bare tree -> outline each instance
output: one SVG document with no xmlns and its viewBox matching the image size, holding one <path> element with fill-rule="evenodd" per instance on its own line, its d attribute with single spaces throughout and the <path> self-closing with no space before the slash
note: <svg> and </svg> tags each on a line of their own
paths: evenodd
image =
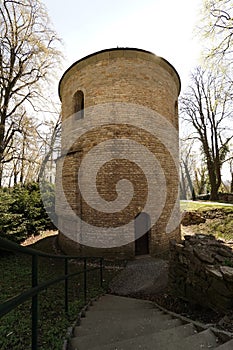
<svg viewBox="0 0 233 350">
<path fill-rule="evenodd" d="M 207 176 L 207 169 L 205 165 L 201 164 L 200 166 L 195 168 L 195 175 L 194 188 L 196 189 L 196 193 L 199 195 L 204 194 L 206 191 L 208 179 Z"/>
<path fill-rule="evenodd" d="M 230 181 L 230 187 L 229 185 L 230 189 L 230 192 L 233 193 L 233 155 L 231 160 L 230 158 L 229 165 L 231 178 Z M 233 148 L 232 150 L 232 155 L 233 153 Z"/>
<path fill-rule="evenodd" d="M 56 143 L 59 140 L 61 131 L 61 115 L 58 120 L 54 123 L 51 123 L 50 133 L 49 133 L 48 137 L 44 137 L 44 135 L 41 136 L 42 141 L 43 140 L 45 148 L 45 155 L 42 160 L 40 166 L 40 168 L 38 174 L 38 178 L 37 180 L 39 181 L 43 179 L 49 180 L 50 179 L 46 179 L 45 173 L 48 162 L 50 162 L 50 168 L 53 168 L 54 164 L 54 160 L 53 157 L 57 158 L 60 154 L 60 149 L 56 149 L 60 147 L 60 142 L 58 146 Z M 49 170 L 52 171 L 52 169 Z"/>
<path fill-rule="evenodd" d="M 13 162 L 8 164 L 10 167 L 13 163 L 13 168 L 18 172 L 17 176 L 14 181 L 14 183 L 18 182 L 22 184 L 32 181 L 36 181 L 40 166 L 41 162 L 41 151 L 42 143 L 39 139 L 37 134 L 38 124 L 32 119 L 25 116 L 21 126 L 21 133 L 16 134 L 14 140 L 14 157 Z"/>
<path fill-rule="evenodd" d="M 192 151 L 193 144 L 193 140 L 189 140 L 185 139 L 181 139 L 180 142 L 180 163 L 181 179 L 181 183 L 180 185 L 182 197 L 184 197 L 180 199 L 186 199 L 190 196 L 194 201 L 196 198 L 195 191 L 193 183 L 193 177 L 194 161 Z"/>
<path fill-rule="evenodd" d="M 59 40 L 56 35 L 50 24 L 46 10 L 39 0 L 26 0 L 22 1 L 14 0 L 4 0 L 0 2 L 0 187 L 2 180 L 2 175 L 4 164 L 13 160 L 15 156 L 14 149 L 15 144 L 14 140 L 16 133 L 23 133 L 23 129 L 22 125 L 27 111 L 37 110 L 38 106 L 46 93 L 45 89 L 51 76 L 60 62 L 61 54 L 57 48 Z M 43 82 L 43 89 L 40 87 Z"/>
<path fill-rule="evenodd" d="M 231 181 L 230 190 L 232 194 L 233 192 L 233 169 L 231 169 Z"/>
<path fill-rule="evenodd" d="M 230 141 L 233 137 L 232 126 L 232 100 L 229 95 L 231 87 L 225 83 L 223 76 L 217 76 L 209 71 L 204 71 L 198 67 L 192 75 L 192 83 L 187 90 L 181 99 L 181 113 L 185 121 L 191 124 L 194 130 L 193 137 L 200 141 L 207 168 L 211 190 L 210 198 L 213 200 L 218 200 L 218 190 L 221 184 L 221 169 L 224 162 L 227 161 L 227 155 L 229 152 L 229 147 Z"/>
<path fill-rule="evenodd" d="M 190 136 L 180 139 L 180 179 L 181 199 L 185 199 L 192 198 L 194 201 L 198 195 L 205 194 L 207 193 L 208 181 L 208 175 L 206 166 L 201 153 L 199 149 L 198 145 L 192 137 L 193 136 Z"/>
</svg>

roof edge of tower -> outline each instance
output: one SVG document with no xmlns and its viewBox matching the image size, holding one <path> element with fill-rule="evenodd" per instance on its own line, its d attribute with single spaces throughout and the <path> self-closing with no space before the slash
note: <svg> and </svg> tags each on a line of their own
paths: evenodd
<svg viewBox="0 0 233 350">
<path fill-rule="evenodd" d="M 163 58 L 147 50 L 136 48 L 122 47 L 113 48 L 105 49 L 95 52 L 84 57 L 74 62 L 63 74 L 59 82 L 58 91 L 59 97 L 61 101 L 61 86 L 64 79 L 72 69 L 75 66 L 80 65 L 80 68 L 94 62 L 96 62 L 101 59 L 105 58 L 128 57 L 133 57 L 146 58 L 146 54 L 149 58 L 151 55 L 151 60 L 158 59 L 156 60 L 161 60 L 161 64 L 165 65 L 171 73 L 175 74 L 177 82 L 178 94 L 180 93 L 181 87 L 181 82 L 180 77 L 178 73 L 174 67 L 170 62 Z M 132 56 L 132 52 L 134 53 Z"/>
</svg>

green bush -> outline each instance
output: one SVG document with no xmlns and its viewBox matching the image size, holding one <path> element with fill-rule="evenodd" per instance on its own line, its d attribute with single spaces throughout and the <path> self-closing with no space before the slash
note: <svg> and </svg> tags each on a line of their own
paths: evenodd
<svg viewBox="0 0 233 350">
<path fill-rule="evenodd" d="M 32 234 L 37 235 L 40 230 L 53 229 L 54 227 L 44 207 L 40 190 L 38 183 L 31 183 L 24 186 L 18 185 L 12 188 L 4 188 L 0 189 L 0 236 L 17 242 L 21 242 Z M 46 203 L 46 209 L 52 213 L 54 209 L 55 196 L 54 191 L 54 186 L 50 184 L 45 184 L 43 191 L 43 196 Z"/>
</svg>

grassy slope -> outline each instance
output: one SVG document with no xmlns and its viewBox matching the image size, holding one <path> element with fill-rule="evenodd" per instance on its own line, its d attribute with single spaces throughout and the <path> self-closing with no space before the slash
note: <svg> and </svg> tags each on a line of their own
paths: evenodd
<svg viewBox="0 0 233 350">
<path fill-rule="evenodd" d="M 68 327 L 74 322 L 80 309 L 84 305 L 83 296 L 83 275 L 72 279 L 69 283 L 70 284 L 69 297 L 69 305 L 70 311 L 67 317 L 64 312 L 64 281 L 58 284 L 49 288 L 41 293 L 39 297 L 39 345 L 41 350 L 46 350 L 51 349 L 55 350 L 60 349 Z M 25 350 L 30 349 L 30 324 L 31 320 L 30 315 L 31 302 L 26 302 L 15 310 L 6 315 L 1 319 L 0 326 L 0 349 L 3 350 Z M 3 273 L 1 277 L 0 286 L 0 303 L 30 287 L 31 277 L 31 258 L 24 255 L 9 255 L 0 258 L 0 269 Z M 49 278 L 54 278 L 60 274 L 64 274 L 64 265 L 56 259 L 51 259 L 39 258 L 39 282 L 44 281 Z M 88 285 L 89 297 L 95 297 L 102 291 L 99 285 L 99 275 L 98 271 L 89 272 L 88 279 Z M 47 252 L 51 252 L 54 236 L 46 237 L 43 234 L 43 238 L 30 247 Z M 105 285 L 114 276 L 117 270 L 111 269 L 104 272 Z M 81 269 L 80 265 L 70 264 L 69 268 L 71 272 Z"/>
<path fill-rule="evenodd" d="M 219 238 L 226 240 L 233 240 L 233 205 L 224 205 L 220 203 L 219 204 L 207 202 L 189 202 L 181 201 L 181 211 L 196 211 L 206 218 L 206 222 L 202 224 L 189 226 L 190 230 L 194 233 L 208 234 L 212 234 Z"/>
</svg>

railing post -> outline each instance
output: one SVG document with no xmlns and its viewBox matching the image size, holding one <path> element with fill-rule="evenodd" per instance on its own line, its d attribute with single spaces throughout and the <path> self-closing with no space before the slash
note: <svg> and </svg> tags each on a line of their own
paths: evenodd
<svg viewBox="0 0 233 350">
<path fill-rule="evenodd" d="M 65 280 L 65 310 L 66 314 L 68 314 L 68 310 L 69 312 L 68 307 L 68 276 Z M 65 272 L 64 270 L 66 277 L 68 274 L 68 258 L 65 258 Z"/>
<path fill-rule="evenodd" d="M 37 350 L 38 344 L 38 296 L 36 293 L 36 295 L 32 297 L 32 350 Z M 32 255 L 32 287 L 36 287 L 38 284 L 38 256 L 36 255 Z"/>
<path fill-rule="evenodd" d="M 86 305 L 87 302 L 87 260 L 88 259 L 84 258 L 84 301 Z"/>
<path fill-rule="evenodd" d="M 103 266 L 104 268 L 103 263 L 103 258 L 100 258 L 100 286 L 103 287 Z"/>
<path fill-rule="evenodd" d="M 42 283 L 38 284 L 38 264 L 39 256 L 50 258 L 55 258 L 55 256 L 40 252 L 20 246 L 14 243 L 0 238 L 1 243 L 3 240 L 3 245 L 6 250 L 13 251 L 18 251 L 26 254 L 31 255 L 32 259 L 31 274 L 31 281 L 32 289 L 29 289 L 17 296 L 12 298 L 12 300 L 6 301 L 1 305 L 1 316 L 13 310 L 18 306 L 31 299 L 31 350 L 38 350 L 38 299 L 39 301 L 38 293 L 44 290 L 50 286 L 63 281 L 65 282 L 65 310 L 68 314 L 69 300 L 68 290 L 69 284 L 69 278 L 79 275 L 83 273 L 84 283 L 84 295 L 85 305 L 87 302 L 87 273 L 89 272 L 88 265 L 88 257 L 81 257 L 79 261 L 83 260 L 84 264 L 83 271 L 79 271 L 74 273 L 69 274 L 69 260 L 77 258 L 78 257 L 66 256 L 62 255 L 56 257 L 65 260 L 65 264 L 64 268 L 65 276 L 63 274 L 55 279 L 49 280 Z M 100 269 L 100 282 L 102 288 L 103 282 L 104 259 L 100 258 L 99 263 L 100 261 L 99 271 Z M 89 270 L 99 270 L 94 263 L 94 267 Z"/>
</svg>

